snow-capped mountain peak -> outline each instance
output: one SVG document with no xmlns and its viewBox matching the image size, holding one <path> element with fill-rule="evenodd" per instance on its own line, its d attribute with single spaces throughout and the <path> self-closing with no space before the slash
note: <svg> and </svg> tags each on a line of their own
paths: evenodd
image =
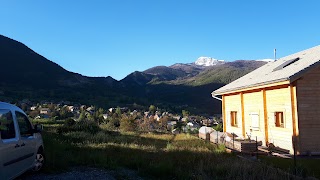
<svg viewBox="0 0 320 180">
<path fill-rule="evenodd" d="M 203 66 L 211 66 L 224 63 L 224 60 L 220 60 L 209 57 L 199 57 L 195 62 L 196 65 Z"/>
</svg>

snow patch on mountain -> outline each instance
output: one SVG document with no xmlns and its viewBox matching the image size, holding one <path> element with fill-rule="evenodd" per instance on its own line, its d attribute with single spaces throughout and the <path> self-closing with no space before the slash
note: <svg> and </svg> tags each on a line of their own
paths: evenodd
<svg viewBox="0 0 320 180">
<path fill-rule="evenodd" d="M 209 57 L 199 57 L 195 62 L 196 65 L 201 66 L 213 66 L 219 64 L 223 64 L 224 62 L 224 60 L 220 60 Z"/>
</svg>

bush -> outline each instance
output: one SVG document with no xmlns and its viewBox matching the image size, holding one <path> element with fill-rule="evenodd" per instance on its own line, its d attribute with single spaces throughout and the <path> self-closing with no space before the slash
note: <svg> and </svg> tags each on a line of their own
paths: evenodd
<svg viewBox="0 0 320 180">
<path fill-rule="evenodd" d="M 212 128 L 215 129 L 217 131 L 223 132 L 223 125 L 221 124 L 219 124 L 216 126 Z"/>
<path fill-rule="evenodd" d="M 123 131 L 135 131 L 137 126 L 136 125 L 135 121 L 135 117 L 127 116 L 123 116 L 120 122 L 120 130 Z"/>
<path fill-rule="evenodd" d="M 70 118 L 68 119 L 66 119 L 64 123 L 64 125 L 69 127 L 74 125 L 76 122 L 74 119 Z"/>
<path fill-rule="evenodd" d="M 120 122 L 118 118 L 114 117 L 108 117 L 101 126 L 103 126 L 105 129 L 110 130 L 115 130 L 120 126 Z"/>
<path fill-rule="evenodd" d="M 90 132 L 88 133 L 94 134 L 100 131 L 101 130 L 99 126 L 93 121 L 85 119 L 83 120 L 78 121 L 70 120 L 66 120 L 65 124 L 62 126 L 58 127 L 57 131 L 59 134 L 68 132 L 79 131 Z"/>
</svg>

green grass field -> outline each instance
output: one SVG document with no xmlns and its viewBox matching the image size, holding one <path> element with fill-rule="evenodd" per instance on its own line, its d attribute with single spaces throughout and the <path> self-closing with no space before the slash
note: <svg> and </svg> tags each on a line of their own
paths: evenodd
<svg viewBox="0 0 320 180">
<path fill-rule="evenodd" d="M 151 179 L 295 179 L 292 175 L 284 172 L 283 170 L 290 172 L 287 167 L 292 164 L 285 163 L 282 167 L 277 165 L 277 160 L 265 158 L 261 157 L 262 163 L 240 159 L 236 155 L 225 152 L 224 146 L 220 146 L 201 140 L 195 136 L 188 134 L 181 134 L 177 135 L 165 134 L 141 133 L 109 131 L 102 129 L 95 133 L 91 133 L 82 131 L 74 131 L 61 133 L 57 133 L 57 128 L 62 125 L 46 121 L 38 121 L 45 125 L 43 133 L 45 148 L 45 153 L 47 160 L 44 172 L 51 173 L 66 171 L 71 167 L 76 166 L 89 166 L 109 169 L 128 168 L 137 171 L 142 178 Z M 317 175 L 308 171 L 308 175 Z"/>
</svg>

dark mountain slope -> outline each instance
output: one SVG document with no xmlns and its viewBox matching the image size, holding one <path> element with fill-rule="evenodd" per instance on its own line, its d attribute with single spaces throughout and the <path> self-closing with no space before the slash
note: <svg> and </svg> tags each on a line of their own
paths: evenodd
<svg viewBox="0 0 320 180">
<path fill-rule="evenodd" d="M 1 65 L 0 76 L 2 77 L 0 83 L 0 98 L 3 100 L 7 100 L 11 101 L 24 99 L 45 100 L 61 100 L 86 102 L 89 100 L 83 97 L 93 96 L 92 94 L 100 95 L 97 97 L 108 94 L 114 94 L 114 86 L 116 86 L 117 81 L 110 77 L 96 77 L 94 78 L 83 76 L 79 74 L 70 72 L 53 62 L 38 54 L 20 42 L 13 40 L 4 36 L 0 35 L 0 59 Z"/>
<path fill-rule="evenodd" d="M 194 76 L 198 74 L 202 71 L 208 67 L 200 66 L 198 66 L 192 63 L 187 64 L 177 63 L 168 67 L 170 67 L 170 68 L 183 71 L 187 73 L 189 77 L 190 77 Z"/>
<path fill-rule="evenodd" d="M 142 72 L 136 71 L 130 74 L 120 81 L 120 84 L 121 82 L 123 86 L 143 86 L 150 82 L 154 77 L 154 75 L 149 74 Z"/>
<path fill-rule="evenodd" d="M 158 66 L 151 68 L 144 71 L 143 72 L 145 73 L 154 75 L 155 80 L 160 81 L 169 80 L 173 80 L 179 78 L 185 77 L 189 74 L 188 73 L 180 69 L 174 69 L 169 67 L 163 66 Z"/>
<path fill-rule="evenodd" d="M 89 83 L 88 79 L 78 74 L 69 72 L 64 69 L 60 66 L 53 62 L 48 60 L 21 43 L 16 41 L 0 35 L 0 55 L 1 69 L 0 73 L 1 77 L 6 77 L 1 80 L 1 84 L 21 85 L 29 87 L 42 87 L 44 86 L 49 87 L 66 86 L 70 86 Z"/>
</svg>

